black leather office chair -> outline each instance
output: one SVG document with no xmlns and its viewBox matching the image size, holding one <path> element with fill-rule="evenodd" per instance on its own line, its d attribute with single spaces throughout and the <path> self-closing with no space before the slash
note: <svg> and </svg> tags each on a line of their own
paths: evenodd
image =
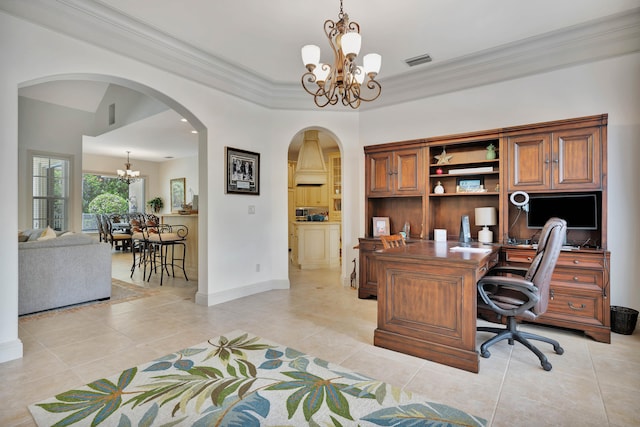
<svg viewBox="0 0 640 427">
<path fill-rule="evenodd" d="M 565 239 L 566 227 L 566 221 L 558 218 L 551 218 L 546 223 L 542 230 L 536 254 L 528 269 L 509 267 L 497 267 L 488 272 L 478 283 L 478 308 L 480 315 L 488 310 L 498 316 L 496 321 L 500 322 L 506 316 L 506 328 L 478 327 L 477 330 L 496 333 L 497 335 L 486 341 L 481 346 L 481 356 L 486 358 L 490 357 L 489 347 L 506 338 L 511 346 L 516 340 L 537 355 L 544 370 L 548 371 L 553 368 L 544 354 L 528 340 L 535 340 L 542 341 L 553 345 L 554 351 L 560 355 L 564 352 L 557 341 L 534 334 L 517 330 L 517 318 L 528 320 L 533 320 L 546 311 L 548 304 L 551 277 Z"/>
</svg>

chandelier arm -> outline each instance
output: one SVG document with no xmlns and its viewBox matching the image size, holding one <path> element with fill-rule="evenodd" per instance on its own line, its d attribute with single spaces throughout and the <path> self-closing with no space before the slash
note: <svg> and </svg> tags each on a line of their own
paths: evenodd
<svg viewBox="0 0 640 427">
<path fill-rule="evenodd" d="M 376 99 L 380 96 L 381 92 L 381 84 L 372 78 L 371 79 L 367 81 L 366 86 L 369 90 L 374 91 L 373 95 L 376 95 L 370 98 L 367 98 L 361 95 L 362 94 L 361 90 L 358 97 L 363 101 L 368 102 L 374 101 Z"/>
<path fill-rule="evenodd" d="M 301 78 L 302 85 L 306 92 L 310 94 L 315 96 L 317 92 L 317 90 L 310 90 L 307 86 L 307 82 L 313 84 L 313 83 L 317 83 L 315 74 L 312 72 L 307 72 L 302 75 L 302 80 Z"/>
</svg>

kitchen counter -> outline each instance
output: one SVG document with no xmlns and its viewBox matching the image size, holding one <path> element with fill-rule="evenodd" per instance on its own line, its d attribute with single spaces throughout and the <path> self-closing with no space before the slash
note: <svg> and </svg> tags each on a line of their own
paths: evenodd
<svg viewBox="0 0 640 427">
<path fill-rule="evenodd" d="M 293 229 L 292 256 L 291 261 L 297 268 L 304 269 L 336 268 L 340 266 L 341 252 L 340 244 L 341 222 L 331 221 L 292 221 Z"/>
</svg>

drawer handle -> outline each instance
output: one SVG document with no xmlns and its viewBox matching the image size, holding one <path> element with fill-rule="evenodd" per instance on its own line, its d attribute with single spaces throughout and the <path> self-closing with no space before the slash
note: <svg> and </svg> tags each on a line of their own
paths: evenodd
<svg viewBox="0 0 640 427">
<path fill-rule="evenodd" d="M 532 261 L 532 257 L 527 257 L 528 262 L 529 261 Z"/>
<path fill-rule="evenodd" d="M 576 283 L 577 282 L 579 281 L 579 277 L 575 276 L 574 275 L 573 279 Z"/>
<path fill-rule="evenodd" d="M 572 302 L 569 302 L 568 305 L 572 310 L 581 311 L 579 310 L 583 310 L 587 307 L 586 306 L 585 304 L 581 304 L 580 307 L 578 307 L 574 306 Z"/>
<path fill-rule="evenodd" d="M 550 292 L 550 300 L 554 300 L 555 294 L 555 293 L 553 289 L 551 289 Z"/>
<path fill-rule="evenodd" d="M 574 260 L 573 261 L 574 264 L 579 264 L 580 262 L 580 261 L 576 259 Z"/>
</svg>

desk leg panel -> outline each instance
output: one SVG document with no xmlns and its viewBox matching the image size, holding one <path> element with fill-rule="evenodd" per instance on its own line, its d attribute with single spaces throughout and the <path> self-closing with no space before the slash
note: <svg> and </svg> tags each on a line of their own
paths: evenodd
<svg viewBox="0 0 640 427">
<path fill-rule="evenodd" d="M 475 267 L 466 268 L 460 265 L 431 264 L 402 259 L 387 258 L 378 260 L 378 326 L 374 335 L 374 345 L 383 347 L 453 366 L 473 372 L 478 372 L 478 356 L 476 350 L 476 272 Z"/>
<path fill-rule="evenodd" d="M 477 352 L 436 344 L 432 342 L 406 336 L 378 329 L 374 331 L 374 345 L 380 347 L 400 352 L 436 362 L 460 369 L 475 373 L 479 373 L 479 361 Z"/>
</svg>

